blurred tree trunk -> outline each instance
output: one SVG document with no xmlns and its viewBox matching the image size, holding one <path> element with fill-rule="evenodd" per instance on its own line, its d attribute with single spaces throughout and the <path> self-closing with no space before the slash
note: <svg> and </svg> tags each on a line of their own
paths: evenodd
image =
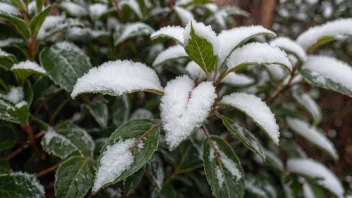
<svg viewBox="0 0 352 198">
<path fill-rule="evenodd" d="M 278 2 L 277 0 L 261 0 L 260 7 L 260 12 L 257 19 L 258 23 L 259 24 L 266 28 L 271 29 L 271 27 L 273 19 L 275 12 L 276 7 Z"/>
</svg>

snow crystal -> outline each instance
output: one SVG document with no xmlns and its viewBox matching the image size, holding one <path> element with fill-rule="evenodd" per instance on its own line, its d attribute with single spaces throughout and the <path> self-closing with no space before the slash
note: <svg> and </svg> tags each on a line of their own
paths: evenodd
<svg viewBox="0 0 352 198">
<path fill-rule="evenodd" d="M 311 159 L 289 159 L 287 162 L 287 168 L 292 172 L 300 174 L 306 175 L 312 178 L 322 178 L 319 180 L 317 180 L 317 183 L 324 187 L 333 193 L 337 196 L 342 198 L 344 193 L 344 190 L 342 185 L 339 180 L 334 174 L 333 172 L 321 164 Z"/>
<path fill-rule="evenodd" d="M 331 36 L 337 38 L 337 39 L 342 38 L 347 35 L 352 35 L 352 18 L 346 18 L 344 19 L 339 19 L 332 21 L 326 23 L 321 25 L 312 27 L 310 28 L 306 31 L 299 35 L 296 41 L 299 44 L 306 50 L 311 46 L 315 44 L 318 40 L 325 36 Z"/>
<path fill-rule="evenodd" d="M 163 63 L 168 60 L 173 59 L 177 59 L 185 57 L 188 57 L 188 55 L 182 46 L 178 45 L 174 45 L 176 46 L 172 46 L 165 50 L 160 53 L 156 58 L 153 63 L 153 65 L 154 67 Z"/>
<path fill-rule="evenodd" d="M 237 49 L 232 53 L 228 59 L 227 64 L 228 68 L 231 69 L 235 68 L 239 65 L 247 63 L 254 64 L 281 64 L 285 65 L 287 69 L 291 71 L 292 69 L 291 63 L 287 57 L 286 53 L 277 47 L 270 46 L 269 44 L 263 43 L 251 43 Z"/>
<path fill-rule="evenodd" d="M 307 69 L 312 72 L 312 75 L 316 74 L 317 80 L 319 80 L 320 78 L 321 83 L 324 83 L 326 78 L 338 83 L 344 86 L 350 90 L 352 90 L 352 67 L 345 63 L 332 57 L 331 57 L 320 55 L 311 55 L 313 56 L 309 56 L 307 60 L 302 67 L 302 69 Z"/>
<path fill-rule="evenodd" d="M 224 181 L 224 177 L 221 171 L 219 166 L 216 166 L 215 170 L 217 179 L 218 181 L 218 186 L 221 188 Z"/>
<path fill-rule="evenodd" d="M 161 100 L 161 119 L 163 123 L 163 127 L 166 132 L 166 141 L 171 149 L 175 148 L 178 144 L 189 136 L 196 127 L 199 127 L 206 118 L 216 97 L 215 90 L 211 82 L 203 82 L 194 88 L 194 82 L 187 76 L 182 76 L 170 81 L 165 88 L 165 93 Z"/>
<path fill-rule="evenodd" d="M 96 192 L 102 187 L 108 183 L 112 182 L 118 177 L 125 171 L 130 168 L 134 161 L 134 158 L 132 154 L 129 150 L 130 146 L 131 148 L 135 142 L 135 138 L 130 138 L 132 139 L 121 140 L 116 143 L 112 145 L 108 145 L 102 156 L 100 160 L 100 165 L 96 174 L 96 179 L 95 179 L 92 191 Z"/>
<path fill-rule="evenodd" d="M 0 13 L 3 13 L 1 12 L 6 13 L 12 15 L 21 15 L 21 14 L 18 9 L 14 6 L 10 4 L 4 2 L 0 2 Z"/>
<path fill-rule="evenodd" d="M 178 6 L 175 6 L 174 9 L 179 17 L 183 25 L 186 25 L 187 24 L 194 19 L 194 18 L 193 14 L 189 11 L 185 9 Z"/>
<path fill-rule="evenodd" d="M 63 7 L 68 12 L 73 15 L 78 17 L 85 16 L 88 14 L 88 11 L 81 6 L 73 2 L 69 1 L 64 1 L 60 3 L 60 7 Z"/>
<path fill-rule="evenodd" d="M 89 72 L 77 80 L 77 82 L 71 94 L 72 97 L 76 97 L 78 94 L 86 92 L 93 92 L 91 93 L 101 92 L 108 93 L 116 95 L 121 95 L 127 92 L 131 92 L 135 90 L 142 90 L 149 89 L 162 90 L 159 79 L 154 70 L 141 63 L 136 63 L 131 61 L 123 60 L 125 61 L 118 60 L 104 63 L 99 67 L 90 69 Z"/>
<path fill-rule="evenodd" d="M 312 126 L 311 126 L 306 122 L 305 121 L 294 118 L 287 118 L 287 123 L 290 128 L 298 134 L 307 139 L 307 140 L 320 147 L 327 151 L 333 158 L 338 159 L 338 155 L 336 151 L 332 142 L 322 134 L 322 132 L 318 129 Z"/>
<path fill-rule="evenodd" d="M 218 36 L 219 41 L 221 48 L 221 52 L 219 56 L 219 58 L 220 64 L 224 63 L 233 50 L 251 38 L 258 35 L 264 34 L 273 36 L 277 35 L 275 33 L 259 25 L 254 26 L 240 27 L 239 27 L 231 29 L 232 30 L 225 30 L 221 32 Z"/>
<path fill-rule="evenodd" d="M 319 122 L 321 121 L 322 115 L 321 110 L 319 106 L 311 97 L 311 96 L 305 93 L 303 93 L 299 94 L 297 91 L 293 91 L 293 96 L 297 101 L 300 104 L 311 113 L 318 123 Z"/>
<path fill-rule="evenodd" d="M 108 11 L 108 6 L 104 4 L 98 3 L 94 4 L 92 4 L 89 6 L 89 10 L 90 14 L 92 17 L 93 18 L 99 18 L 105 13 Z"/>
<path fill-rule="evenodd" d="M 294 41 L 289 38 L 285 37 L 278 37 L 270 42 L 270 43 L 272 46 L 276 46 L 280 48 L 289 52 L 293 53 L 298 56 L 300 60 L 304 61 L 308 58 L 307 57 L 306 53 L 303 48 Z"/>
<path fill-rule="evenodd" d="M 201 80 L 206 78 L 206 74 L 205 73 L 198 64 L 193 61 L 191 61 L 187 64 L 186 68 L 185 68 L 188 73 L 191 77 L 193 79 L 197 79 Z"/>
<path fill-rule="evenodd" d="M 217 37 L 215 32 L 212 30 L 211 26 L 206 26 L 201 22 L 199 23 L 193 20 L 191 20 L 187 25 L 184 32 L 184 45 L 187 46 L 189 41 L 191 40 L 191 25 L 196 35 L 200 37 L 205 39 L 212 44 L 213 48 L 214 55 L 217 56 L 220 52 L 220 46 L 219 41 Z"/>
<path fill-rule="evenodd" d="M 37 198 L 44 197 L 45 193 L 44 188 L 35 177 L 36 176 L 23 172 L 13 172 L 9 173 L 9 176 L 18 177 L 16 176 L 23 177 L 30 182 L 30 184 L 34 186 L 38 192 L 39 193 L 35 195 L 35 198 Z M 15 181 L 17 184 L 16 180 L 15 178 Z M 22 179 L 19 180 L 23 181 Z"/>
<path fill-rule="evenodd" d="M 238 74 L 234 72 L 230 72 L 222 81 L 222 82 L 233 86 L 243 86 L 248 85 L 254 83 L 254 79 L 251 78 L 243 74 Z"/>
<path fill-rule="evenodd" d="M 23 88 L 21 87 L 10 87 L 10 91 L 6 94 L 4 94 L 0 93 L 0 98 L 2 98 L 14 104 L 16 104 L 23 100 L 24 95 Z"/>
<path fill-rule="evenodd" d="M 183 34 L 184 30 L 185 29 L 179 26 L 165 26 L 167 27 L 163 27 L 157 31 L 153 33 L 150 37 L 152 40 L 161 37 L 170 37 L 177 40 L 179 43 L 183 44 L 184 42 Z"/>
<path fill-rule="evenodd" d="M 10 69 L 13 70 L 22 70 L 20 69 L 28 70 L 32 70 L 39 73 L 44 74 L 46 74 L 46 70 L 38 65 L 36 62 L 34 62 L 27 60 L 28 61 L 24 61 L 13 65 L 14 66 Z"/>
<path fill-rule="evenodd" d="M 276 122 L 274 115 L 266 104 L 259 98 L 254 95 L 243 93 L 237 92 L 239 93 L 233 93 L 222 98 L 221 103 L 232 106 L 239 109 L 239 110 L 244 112 L 256 122 L 270 137 L 277 145 L 279 142 L 279 128 Z"/>
</svg>

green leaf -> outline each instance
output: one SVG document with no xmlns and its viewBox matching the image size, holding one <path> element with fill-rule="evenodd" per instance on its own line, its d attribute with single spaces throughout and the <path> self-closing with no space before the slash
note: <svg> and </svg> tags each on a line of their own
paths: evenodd
<svg viewBox="0 0 352 198">
<path fill-rule="evenodd" d="M 12 65 L 17 62 L 17 61 L 16 57 L 12 54 L 6 52 L 0 49 L 0 68 L 4 68 L 5 70 L 9 70 Z"/>
<path fill-rule="evenodd" d="M 113 123 L 118 127 L 120 126 L 127 121 L 129 116 L 130 110 L 130 106 L 129 102 L 128 97 L 127 95 L 121 95 L 123 96 L 118 96 L 116 97 L 112 107 L 113 111 Z"/>
<path fill-rule="evenodd" d="M 32 103 L 34 95 L 32 87 L 30 82 L 28 80 L 24 85 L 23 89 L 24 93 L 24 100 L 28 103 L 29 107 Z"/>
<path fill-rule="evenodd" d="M 187 7 L 191 5 L 198 4 L 204 4 L 211 3 L 214 1 L 210 0 L 192 0 L 188 1 L 182 2 L 179 4 L 178 5 L 182 6 Z"/>
<path fill-rule="evenodd" d="M 162 188 L 163 182 L 164 182 L 165 174 L 164 169 L 163 162 L 160 156 L 156 153 L 155 153 L 152 158 L 148 161 L 148 172 L 151 177 L 151 178 L 155 185 L 159 192 Z"/>
<path fill-rule="evenodd" d="M 197 35 L 193 27 L 192 23 L 195 21 L 191 21 L 189 25 L 190 25 L 190 35 L 188 35 L 190 38 L 185 44 L 184 46 L 187 53 L 191 59 L 195 62 L 207 73 L 213 70 L 218 58 L 215 54 L 215 48 L 219 47 L 217 46 L 213 46 L 213 45 L 210 41 L 205 38 L 204 38 L 199 35 Z M 208 29 L 209 33 L 209 34 L 213 34 L 212 30 Z M 199 25 L 203 25 L 204 27 L 204 24 L 196 24 Z M 187 28 L 187 26 L 185 31 L 186 33 Z"/>
<path fill-rule="evenodd" d="M 12 15 L 8 14 L 4 12 L 0 12 L 0 19 L 2 19 L 9 22 L 13 25 L 14 25 L 16 29 L 21 35 L 25 40 L 28 40 L 29 36 L 29 32 L 28 31 L 26 22 L 22 19 Z"/>
<path fill-rule="evenodd" d="M 0 99 L 0 119 L 18 124 L 24 125 L 28 122 L 27 121 L 29 114 L 29 108 L 28 104 L 24 101 L 19 102 L 18 104 L 14 105 L 4 100 Z"/>
<path fill-rule="evenodd" d="M 318 39 L 315 43 L 311 45 L 306 49 L 307 53 L 311 53 L 317 49 L 319 47 L 323 45 L 334 41 L 339 40 L 339 38 L 333 36 L 327 35 L 325 36 L 323 36 Z"/>
<path fill-rule="evenodd" d="M 55 194 L 57 198 L 83 198 L 87 193 L 92 186 L 95 173 L 95 169 L 93 163 L 90 159 L 86 159 L 82 157 L 77 156 L 73 156 L 68 159 L 61 164 L 57 170 L 55 177 Z"/>
<path fill-rule="evenodd" d="M 15 173 L 11 173 L 8 175 L 4 175 L 0 176 L 0 197 L 9 198 L 34 197 L 39 198 L 44 198 L 44 189 L 42 185 L 40 184 L 34 176 L 26 173 L 18 172 L 13 172 Z"/>
<path fill-rule="evenodd" d="M 126 178 L 124 182 L 124 194 L 128 196 L 129 195 L 136 189 L 141 182 L 145 173 L 146 167 L 147 166 L 144 166 L 141 168 L 136 172 L 132 175 Z"/>
<path fill-rule="evenodd" d="M 183 46 L 184 38 L 183 36 L 184 28 L 183 28 L 179 26 L 166 26 L 168 27 L 163 27 L 156 31 L 150 36 L 151 40 L 159 40 L 159 38 L 165 38 L 174 40 L 174 41 Z"/>
<path fill-rule="evenodd" d="M 88 133 L 82 128 L 72 123 L 65 122 L 55 126 L 55 129 L 49 129 L 44 136 L 41 143 L 45 151 L 53 155 L 61 158 L 65 158 L 72 154 L 73 152 L 77 151 L 81 156 L 92 157 L 94 149 L 94 142 Z"/>
<path fill-rule="evenodd" d="M 167 185 L 163 188 L 161 192 L 158 192 L 157 188 L 156 190 L 155 188 L 151 195 L 151 198 L 176 198 L 178 197 L 176 191 L 173 187 L 173 186 L 169 184 L 170 185 Z"/>
<path fill-rule="evenodd" d="M 106 128 L 108 123 L 108 108 L 104 101 L 102 100 L 95 100 L 90 103 L 91 104 L 85 105 L 85 106 L 89 112 L 93 117 L 97 123 L 98 123 L 101 128 Z"/>
<path fill-rule="evenodd" d="M 234 120 L 222 115 L 221 114 L 219 118 L 221 118 L 223 122 L 223 123 L 229 131 L 237 137 L 244 145 L 255 153 L 259 154 L 263 161 L 265 161 L 265 156 L 262 146 L 256 137 L 242 125 Z"/>
<path fill-rule="evenodd" d="M 56 84 L 67 91 L 71 91 L 78 78 L 84 75 L 92 66 L 89 59 L 76 45 L 66 42 L 62 42 L 54 45 L 49 48 L 44 49 L 40 54 L 40 60 L 41 64 L 46 70 L 48 75 L 54 82 Z"/>
<path fill-rule="evenodd" d="M 122 24 L 117 26 L 113 35 L 114 41 L 114 45 L 116 46 L 129 39 L 132 38 L 145 35 L 147 36 L 151 35 L 154 31 L 155 30 L 145 23 L 137 22 L 135 23 Z"/>
<path fill-rule="evenodd" d="M 118 182 L 126 178 L 134 173 L 147 163 L 148 160 L 152 157 L 153 153 L 157 150 L 159 141 L 159 124 L 157 120 L 150 120 L 142 119 L 140 120 L 133 120 L 124 124 L 115 131 L 109 138 L 102 150 L 99 159 L 99 167 L 93 188 L 93 192 L 96 192 L 102 188 Z M 143 139 L 140 142 L 136 142 L 141 138 Z M 134 144 L 138 144 L 135 147 Z M 109 175 L 113 174 L 113 176 Z"/>
<path fill-rule="evenodd" d="M 18 8 L 18 9 L 22 11 L 26 11 L 27 10 L 26 6 L 22 0 L 11 0 L 11 3 Z"/>
<path fill-rule="evenodd" d="M 52 36 L 58 33 L 63 32 L 69 29 L 74 27 L 78 27 L 83 28 L 84 26 L 84 25 L 71 18 L 67 19 L 61 19 L 61 16 L 48 16 L 47 17 L 46 19 L 50 19 L 48 18 L 51 17 L 52 20 L 49 20 L 49 22 L 51 21 L 58 20 L 56 21 L 58 22 L 53 25 L 47 25 L 45 21 L 44 20 L 45 27 L 43 26 L 40 30 L 38 34 L 37 39 L 39 41 L 43 41 L 48 39 Z"/>
<path fill-rule="evenodd" d="M 0 125 L 0 151 L 11 149 L 17 142 L 18 138 L 18 133 L 14 127 L 10 125 Z"/>
<path fill-rule="evenodd" d="M 30 22 L 30 30 L 32 38 L 36 38 L 37 35 L 39 30 L 43 23 L 46 17 L 51 9 L 51 5 L 50 5 L 42 11 L 39 12 L 39 9 L 38 11 L 39 13 L 32 18 Z"/>
<path fill-rule="evenodd" d="M 320 122 L 322 118 L 322 114 L 321 109 L 317 103 L 311 98 L 311 96 L 306 93 L 304 93 L 301 89 L 297 88 L 293 88 L 295 89 L 291 89 L 293 98 L 295 99 L 297 103 L 303 107 L 312 117 L 313 119 L 316 124 L 320 123 Z"/>
<path fill-rule="evenodd" d="M 0 160 L 0 175 L 4 174 L 8 174 L 11 168 L 10 165 L 9 161 L 4 160 Z"/>
<path fill-rule="evenodd" d="M 243 197 L 244 193 L 244 172 L 242 168 L 241 164 L 238 158 L 233 150 L 225 141 L 218 137 L 211 137 L 212 143 L 210 143 L 208 139 L 205 140 L 204 145 L 204 150 L 203 157 L 205 173 L 208 181 L 210 185 L 214 196 L 219 198 L 226 197 L 230 197 L 234 198 L 239 197 Z M 212 147 L 214 146 L 216 150 Z"/>
<path fill-rule="evenodd" d="M 38 12 L 41 12 L 44 5 L 45 4 L 45 0 L 36 0 L 36 8 Z"/>
<path fill-rule="evenodd" d="M 176 46 L 172 46 L 165 50 L 160 53 L 155 59 L 152 65 L 155 67 L 166 63 L 172 61 L 188 58 L 188 56 L 186 52 L 183 47 L 179 45 L 174 45 Z"/>
<path fill-rule="evenodd" d="M 271 182 L 269 182 L 267 178 L 261 176 L 247 175 L 246 174 L 245 187 L 246 191 L 245 195 L 249 197 L 264 198 L 274 198 L 278 197 L 277 194 L 276 188 L 274 186 Z"/>
<path fill-rule="evenodd" d="M 42 75 L 46 75 L 46 71 L 36 63 L 31 61 L 24 61 L 26 62 L 21 62 L 17 64 L 13 65 L 13 66 L 11 69 L 11 70 L 15 75 L 16 78 L 21 85 L 23 85 L 28 77 L 31 75 L 35 74 Z"/>
</svg>

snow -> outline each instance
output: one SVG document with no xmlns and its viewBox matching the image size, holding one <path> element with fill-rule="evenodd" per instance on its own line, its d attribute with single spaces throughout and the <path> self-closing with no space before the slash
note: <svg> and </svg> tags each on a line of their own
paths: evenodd
<svg viewBox="0 0 352 198">
<path fill-rule="evenodd" d="M 230 72 L 222 81 L 222 82 L 233 86 L 244 86 L 249 85 L 253 83 L 254 83 L 254 79 L 251 78 L 243 74 L 239 74 L 234 72 Z"/>
<path fill-rule="evenodd" d="M 194 17 L 193 14 L 189 11 L 185 9 L 178 6 L 175 6 L 174 9 L 177 14 L 178 15 L 180 19 L 182 24 L 185 25 L 186 25 L 191 21 L 195 18 Z"/>
<path fill-rule="evenodd" d="M 0 57 L 4 57 L 12 55 L 6 52 L 1 49 L 0 50 Z"/>
<path fill-rule="evenodd" d="M 0 93 L 0 98 L 2 98 L 14 104 L 16 104 L 23 100 L 24 95 L 23 88 L 21 87 L 10 87 L 10 91 L 6 94 L 4 94 Z"/>
<path fill-rule="evenodd" d="M 205 73 L 198 64 L 193 61 L 191 61 L 187 64 L 186 68 L 185 68 L 188 73 L 192 79 L 196 79 L 201 80 L 206 78 L 206 74 Z"/>
<path fill-rule="evenodd" d="M 290 128 L 299 135 L 321 148 L 327 151 L 334 159 L 338 159 L 338 155 L 336 149 L 335 149 L 333 144 L 329 139 L 325 137 L 319 129 L 309 125 L 308 123 L 302 120 L 294 118 L 287 118 L 287 123 Z"/>
<path fill-rule="evenodd" d="M 267 160 L 272 162 L 271 166 L 272 165 L 274 166 L 278 169 L 282 171 L 284 170 L 284 165 L 280 158 L 272 152 L 268 150 L 264 149 L 264 154 L 265 152 L 266 159 L 269 159 Z"/>
<path fill-rule="evenodd" d="M 311 46 L 315 44 L 319 39 L 325 36 L 331 36 L 337 39 L 339 39 L 343 38 L 347 35 L 352 35 L 352 18 L 341 18 L 343 19 L 339 19 L 332 21 L 326 23 L 321 25 L 312 27 L 298 36 L 296 40 L 298 44 L 299 44 L 306 50 Z"/>
<path fill-rule="evenodd" d="M 131 148 L 135 142 L 134 138 L 129 139 L 121 140 L 116 143 L 112 145 L 108 145 L 103 153 L 101 158 L 99 167 L 97 173 L 96 171 L 96 176 L 92 190 L 93 192 L 97 192 L 100 188 L 107 184 L 113 182 L 117 178 L 124 172 L 131 167 L 134 161 L 134 158 L 132 154 L 129 150 L 130 146 Z"/>
<path fill-rule="evenodd" d="M 265 34 L 266 35 L 276 36 L 277 35 L 273 32 L 259 25 L 255 25 L 257 26 L 251 26 L 232 28 L 234 29 L 226 30 L 222 31 L 218 36 L 218 38 L 221 48 L 221 52 L 219 56 L 220 65 L 225 62 L 225 61 L 234 49 L 238 47 L 249 39 L 259 35 Z"/>
<path fill-rule="evenodd" d="M 194 82 L 187 76 L 182 76 L 170 81 L 169 81 L 164 91 L 164 95 L 161 99 L 161 118 L 166 135 L 165 139 L 170 148 L 173 149 L 189 136 L 196 127 L 200 127 L 202 123 L 207 117 L 216 96 L 215 91 L 215 87 L 213 87 L 212 82 L 202 82 L 196 87 L 194 87 Z"/>
<path fill-rule="evenodd" d="M 309 184 L 306 182 L 303 184 L 303 197 L 306 198 L 315 198 L 315 196 L 313 191 Z"/>
<path fill-rule="evenodd" d="M 179 26 L 165 26 L 167 27 L 163 27 L 157 31 L 153 33 L 150 37 L 152 40 L 156 39 L 160 37 L 167 37 L 172 38 L 179 42 L 181 44 L 185 43 L 184 42 L 183 34 L 184 30 L 185 29 Z"/>
<path fill-rule="evenodd" d="M 176 46 L 172 46 L 167 49 L 163 51 L 157 56 L 152 65 L 154 67 L 158 65 L 162 64 L 167 61 L 173 59 L 177 59 L 181 58 L 188 57 L 188 55 L 182 46 L 178 45 L 174 45 Z"/>
<path fill-rule="evenodd" d="M 108 62 L 107 62 L 98 67 L 93 68 L 88 71 L 88 73 L 79 78 L 71 94 L 72 97 L 76 97 L 78 94 L 88 92 L 92 93 L 103 92 L 107 94 L 120 95 L 138 90 L 148 90 L 152 89 L 155 90 L 162 91 L 161 85 L 157 75 L 154 70 L 141 63 L 134 62 L 125 60 L 117 60 Z"/>
<path fill-rule="evenodd" d="M 20 177 L 24 178 L 32 185 L 36 188 L 38 194 L 36 194 L 34 198 L 39 198 L 44 197 L 45 193 L 44 188 L 35 177 L 34 175 L 23 172 L 11 172 L 10 171 L 9 176 L 15 177 L 15 183 L 16 185 L 17 183 L 16 177 Z M 23 180 L 19 178 L 19 181 L 22 181 L 21 184 L 25 184 L 27 188 L 30 187 L 26 185 L 28 183 L 23 183 Z M 33 189 L 29 189 L 27 190 L 31 190 Z"/>
<path fill-rule="evenodd" d="M 65 18 L 62 16 L 54 16 L 50 15 L 45 18 L 45 19 L 39 30 L 37 37 L 38 39 L 42 39 L 48 36 L 49 36 L 50 32 L 49 29 L 54 28 L 59 28 L 60 25 L 64 22 Z"/>
<path fill-rule="evenodd" d="M 154 117 L 152 112 L 146 109 L 140 108 L 135 111 L 134 112 L 131 117 L 130 120 L 139 119 L 153 119 L 153 117 Z"/>
<path fill-rule="evenodd" d="M 15 108 L 19 109 L 20 108 L 26 105 L 28 105 L 28 103 L 27 102 L 23 100 L 23 101 L 20 102 L 15 105 Z"/>
<path fill-rule="evenodd" d="M 230 173 L 235 180 L 238 181 L 242 178 L 242 175 L 236 164 L 227 156 L 221 150 L 217 149 L 218 152 L 220 156 L 220 159 L 223 165 Z M 217 145 L 216 148 L 218 148 Z"/>
<path fill-rule="evenodd" d="M 67 9 L 67 12 L 77 17 L 80 17 L 88 15 L 88 11 L 86 9 L 79 5 L 73 2 L 69 1 L 64 1 L 60 3 L 60 7 L 63 7 L 66 11 Z"/>
<path fill-rule="evenodd" d="M 282 66 L 274 64 L 269 64 L 264 66 L 266 67 L 266 68 L 270 74 L 271 77 L 275 80 L 280 80 L 285 77 L 286 73 L 284 68 Z"/>
<path fill-rule="evenodd" d="M 237 92 L 223 97 L 221 101 L 222 104 L 229 105 L 240 110 L 245 113 L 250 117 L 268 134 L 273 141 L 277 144 L 279 143 L 279 128 L 276 122 L 274 115 L 266 104 L 259 98 L 254 95 L 249 94 L 245 93 Z"/>
<path fill-rule="evenodd" d="M 45 74 L 47 73 L 45 69 L 40 66 L 35 62 L 34 62 L 27 60 L 28 61 L 24 61 L 13 65 L 14 66 L 10 69 L 13 71 L 14 70 L 22 70 L 20 69 L 26 70 L 30 70 L 34 71 L 38 73 Z"/>
<path fill-rule="evenodd" d="M 23 40 L 18 38 L 6 38 L 8 39 L 0 40 L 0 47 L 5 47 L 12 44 L 18 44 L 23 42 Z"/>
<path fill-rule="evenodd" d="M 20 16 L 21 14 L 18 9 L 14 6 L 10 4 L 4 2 L 0 2 L 0 13 L 2 13 L 2 12 L 7 14 Z"/>
<path fill-rule="evenodd" d="M 248 191 L 261 197 L 267 197 L 267 196 L 266 192 L 262 189 L 258 187 L 258 186 L 253 178 L 249 179 L 246 179 L 245 182 L 245 189 L 249 190 Z"/>
<path fill-rule="evenodd" d="M 303 93 L 300 94 L 298 91 L 293 91 L 293 94 L 292 94 L 295 99 L 300 104 L 311 113 L 314 118 L 318 123 L 321 121 L 322 117 L 322 113 L 320 108 L 318 104 L 313 100 L 309 94 Z"/>
<path fill-rule="evenodd" d="M 343 197 L 344 191 L 343 187 L 339 180 L 334 174 L 331 170 L 328 169 L 323 165 L 311 159 L 289 159 L 287 162 L 287 166 L 288 170 L 294 173 L 296 173 L 308 176 L 312 178 L 322 178 L 319 180 L 317 180 L 317 183 L 327 189 L 333 193 L 338 197 Z"/>
<path fill-rule="evenodd" d="M 342 85 L 350 90 L 352 90 L 352 67 L 345 63 L 332 57 L 331 57 L 320 55 L 310 55 L 307 60 L 302 67 L 302 69 L 307 69 L 312 72 L 312 75 L 316 77 L 321 83 L 324 83 L 326 79 L 329 79 L 333 81 Z"/>
<path fill-rule="evenodd" d="M 269 44 L 263 43 L 251 43 L 237 49 L 232 53 L 228 59 L 227 64 L 228 68 L 230 69 L 234 69 L 239 65 L 248 63 L 251 64 L 279 64 L 284 65 L 289 71 L 293 70 L 290 62 L 285 52 L 280 49 L 277 47 L 270 46 Z"/>
<path fill-rule="evenodd" d="M 276 46 L 280 48 L 289 52 L 293 53 L 298 56 L 298 57 L 303 63 L 307 58 L 307 57 L 306 53 L 302 47 L 294 41 L 289 38 L 285 37 L 278 37 L 270 42 L 270 43 L 272 46 Z"/>
<path fill-rule="evenodd" d="M 219 41 L 217 38 L 216 33 L 212 30 L 211 26 L 209 26 L 203 25 L 205 24 L 201 22 L 199 23 L 193 20 L 191 20 L 187 25 L 184 32 L 184 46 L 187 46 L 189 42 L 192 38 L 191 37 L 191 25 L 196 35 L 200 37 L 205 39 L 212 44 L 213 48 L 214 55 L 217 56 L 220 52 L 220 46 Z"/>
<path fill-rule="evenodd" d="M 120 9 L 125 5 L 129 6 L 135 13 L 140 19 L 143 18 L 142 12 L 140 7 L 137 1 L 135 0 L 123 0 L 125 1 L 120 1 L 119 6 Z"/>
<path fill-rule="evenodd" d="M 217 179 L 218 181 L 218 186 L 221 188 L 224 181 L 224 177 L 221 171 L 219 166 L 216 166 L 215 170 Z"/>
<path fill-rule="evenodd" d="M 105 13 L 108 11 L 108 6 L 104 4 L 98 3 L 94 4 L 91 4 L 89 7 L 89 11 L 92 18 L 99 18 Z"/>
<path fill-rule="evenodd" d="M 129 23 L 122 26 L 122 32 L 115 42 L 116 43 L 120 43 L 129 38 L 133 36 L 142 35 L 149 35 L 155 31 L 151 28 L 151 27 L 144 23 L 140 22 L 137 22 L 133 23 Z M 120 31 L 121 26 L 117 26 L 115 31 Z"/>
</svg>

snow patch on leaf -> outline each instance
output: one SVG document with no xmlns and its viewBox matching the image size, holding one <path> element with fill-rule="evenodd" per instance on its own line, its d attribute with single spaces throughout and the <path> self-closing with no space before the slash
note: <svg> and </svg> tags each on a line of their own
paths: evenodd
<svg viewBox="0 0 352 198">
<path fill-rule="evenodd" d="M 179 17 L 183 25 L 185 25 L 190 22 L 190 21 L 194 19 L 194 18 L 193 14 L 189 11 L 185 9 L 178 6 L 175 6 L 174 9 L 177 14 Z"/>
<path fill-rule="evenodd" d="M 198 64 L 193 61 L 191 61 L 187 64 L 186 68 L 185 68 L 188 73 L 192 79 L 197 79 L 201 80 L 206 78 L 206 74 L 205 73 Z"/>
<path fill-rule="evenodd" d="M 24 95 L 23 88 L 21 87 L 10 87 L 10 91 L 7 93 L 6 94 L 0 93 L 0 98 L 2 98 L 14 104 L 16 104 L 23 100 Z"/>
<path fill-rule="evenodd" d="M 8 3 L 2 2 L 0 2 L 0 13 L 7 13 L 7 14 L 20 16 L 21 14 L 18 9 L 14 6 Z"/>
<path fill-rule="evenodd" d="M 156 58 L 153 63 L 153 65 L 154 67 L 158 65 L 162 64 L 167 61 L 181 58 L 188 57 L 188 55 L 183 47 L 179 45 L 174 45 L 176 46 L 172 46 L 165 50 L 160 53 Z"/>
<path fill-rule="evenodd" d="M 10 69 L 13 71 L 14 70 L 32 70 L 38 73 L 45 74 L 46 74 L 46 70 L 38 65 L 36 62 L 34 62 L 27 60 L 28 61 L 24 61 L 13 65 L 14 66 Z"/>
<path fill-rule="evenodd" d="M 222 81 L 222 82 L 233 86 L 244 86 L 249 85 L 253 83 L 254 83 L 254 79 L 247 76 L 243 74 L 239 74 L 234 72 L 230 72 Z"/>
<path fill-rule="evenodd" d="M 153 33 L 150 37 L 152 40 L 156 39 L 160 37 L 165 37 L 172 38 L 179 42 L 181 44 L 185 43 L 184 42 L 183 31 L 184 33 L 184 28 L 183 28 L 179 26 L 165 26 L 167 27 L 163 27 L 157 31 Z"/>
<path fill-rule="evenodd" d="M 270 43 L 272 46 L 276 46 L 286 51 L 295 54 L 303 63 L 307 58 L 307 57 L 306 53 L 303 48 L 294 41 L 289 38 L 285 37 L 278 37 L 270 42 Z"/>
<path fill-rule="evenodd" d="M 104 4 L 98 3 L 94 4 L 92 4 L 89 6 L 89 10 L 91 17 L 95 19 L 98 18 L 99 18 L 108 11 L 108 6 Z"/>
</svg>

